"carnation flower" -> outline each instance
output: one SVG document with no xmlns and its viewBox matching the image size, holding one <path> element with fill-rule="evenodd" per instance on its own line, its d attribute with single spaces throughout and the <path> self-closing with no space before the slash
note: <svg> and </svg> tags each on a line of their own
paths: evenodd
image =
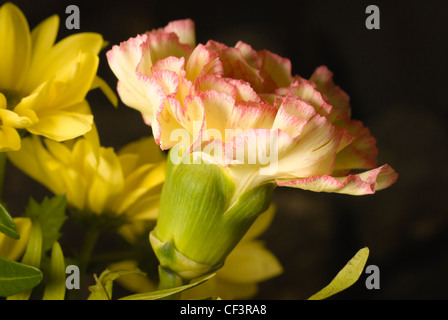
<svg viewBox="0 0 448 320">
<path fill-rule="evenodd" d="M 266 50 L 256 51 L 243 42 L 238 42 L 234 48 L 214 41 L 193 46 L 194 30 L 192 20 L 181 20 L 170 23 L 167 27 L 140 35 L 112 48 L 108 53 L 109 64 L 118 78 L 118 92 L 123 102 L 141 112 L 146 123 L 152 127 L 155 140 L 162 149 L 170 149 L 167 177 L 162 194 L 160 212 L 156 227 L 150 234 L 150 241 L 161 264 L 161 279 L 178 284 L 219 269 L 228 255 L 247 231 L 260 213 L 268 208 L 274 186 L 285 186 L 320 192 L 332 192 L 356 195 L 372 194 L 393 184 L 397 178 L 395 171 L 387 164 L 377 166 L 375 140 L 361 122 L 352 119 L 348 95 L 334 83 L 332 73 L 324 66 L 318 68 L 309 79 L 291 75 L 291 61 Z"/>
</svg>

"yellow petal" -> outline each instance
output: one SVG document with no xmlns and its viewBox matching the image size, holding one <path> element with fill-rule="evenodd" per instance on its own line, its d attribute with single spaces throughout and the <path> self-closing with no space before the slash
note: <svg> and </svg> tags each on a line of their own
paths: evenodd
<svg viewBox="0 0 448 320">
<path fill-rule="evenodd" d="M 16 151 L 20 149 L 21 145 L 21 140 L 19 135 L 15 128 L 9 127 L 11 126 L 0 125 L 0 152 L 9 151 Z"/>
<path fill-rule="evenodd" d="M 11 126 L 11 127 L 20 129 L 25 128 L 31 125 L 32 123 L 31 119 L 27 117 L 20 116 L 16 113 L 12 111 L 5 109 L 0 109 L 0 117 L 1 123 L 6 126 Z"/>
<path fill-rule="evenodd" d="M 124 212 L 141 197 L 146 194 L 150 191 L 157 186 L 161 185 L 165 179 L 165 175 L 166 167 L 164 161 L 155 167 L 151 164 L 144 166 L 140 167 L 129 175 L 126 178 L 125 184 L 122 193 L 118 199 L 119 204 L 115 211 L 120 212 Z"/>
<path fill-rule="evenodd" d="M 133 155 L 137 156 L 137 160 L 134 165 L 135 166 L 150 163 L 158 163 L 165 160 L 166 158 L 165 154 L 161 151 L 159 147 L 155 142 L 153 137 L 146 137 L 130 143 L 119 150 L 118 154 L 120 158 L 124 155 Z M 123 161 L 122 164 L 123 167 Z"/>
<path fill-rule="evenodd" d="M 118 105 L 118 98 L 115 93 L 107 83 L 101 78 L 97 76 L 96 76 L 93 81 L 90 89 L 94 89 L 99 88 L 105 95 L 113 105 L 115 107 L 119 106 Z"/>
<path fill-rule="evenodd" d="M 40 60 L 38 64 L 33 66 L 33 71 L 27 83 L 30 89 L 38 86 L 42 83 L 52 78 L 54 75 L 69 74 L 72 62 L 77 60 L 79 55 L 89 53 L 97 56 L 102 46 L 103 40 L 101 35 L 94 33 L 77 33 L 69 36 L 60 41 L 46 54 L 44 58 Z M 87 84 L 90 88 L 91 81 Z"/>
<path fill-rule="evenodd" d="M 132 292 L 141 293 L 153 291 L 157 289 L 156 285 L 149 280 L 148 278 L 138 274 L 128 274 L 130 275 L 125 275 L 121 277 L 116 280 L 122 287 Z M 137 261 L 132 260 L 126 260 L 114 263 L 108 266 L 108 269 L 112 271 L 121 270 L 133 270 L 138 267 Z"/>
<path fill-rule="evenodd" d="M 7 236 L 0 232 L 0 256 L 15 261 L 17 261 L 24 252 L 28 241 L 31 229 L 31 221 L 29 218 L 19 217 L 13 219 L 17 227 L 18 232 L 21 238 L 16 240 Z"/>
<path fill-rule="evenodd" d="M 226 260 L 223 268 L 218 271 L 219 277 L 233 282 L 242 283 L 255 283 L 267 280 L 282 273 L 283 269 L 276 257 L 271 252 L 266 249 L 261 241 L 251 241 L 249 242 L 240 242 L 229 255 Z"/>
<path fill-rule="evenodd" d="M 241 241 L 248 241 L 248 240 L 257 238 L 259 236 L 270 226 L 273 219 L 275 215 L 276 209 L 276 208 L 275 204 L 271 204 L 268 209 L 264 212 L 258 217 L 242 239 Z"/>
<path fill-rule="evenodd" d="M 0 8 L 0 88 L 3 89 L 19 91 L 20 88 L 27 75 L 27 71 L 29 67 L 30 59 L 31 40 L 29 28 L 27 21 L 25 17 L 18 7 L 13 4 L 8 2 Z"/>
<path fill-rule="evenodd" d="M 88 191 L 87 204 L 92 211 L 99 213 L 103 213 L 109 201 L 118 195 L 122 191 L 123 185 L 123 176 L 118 158 L 112 149 L 108 148 L 103 150 L 98 163 L 96 174 L 92 173 L 94 176 Z"/>
<path fill-rule="evenodd" d="M 39 122 L 28 128 L 28 131 L 36 135 L 41 135 L 57 141 L 62 141 L 72 139 L 80 136 L 91 130 L 93 122 L 93 115 L 83 113 L 88 104 L 86 100 L 82 102 L 64 110 L 47 110 L 38 113 L 39 118 Z"/>
<path fill-rule="evenodd" d="M 31 61 L 30 70 L 30 74 L 35 74 L 34 68 L 40 68 L 39 65 L 46 58 L 50 51 L 53 46 L 57 36 L 59 24 L 59 18 L 57 15 L 53 15 L 42 22 L 32 30 L 31 34 L 32 46 Z M 38 83 L 31 83 L 32 76 L 26 80 L 24 87 L 24 92 L 31 92 Z"/>
</svg>

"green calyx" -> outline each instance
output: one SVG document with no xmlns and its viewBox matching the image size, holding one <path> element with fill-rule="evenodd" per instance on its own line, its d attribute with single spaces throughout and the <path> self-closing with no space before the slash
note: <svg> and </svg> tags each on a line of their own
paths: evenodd
<svg viewBox="0 0 448 320">
<path fill-rule="evenodd" d="M 169 162 L 167 170 L 167 175 L 162 192 L 159 216 L 156 227 L 151 233 L 150 238 L 151 244 L 162 267 L 170 269 L 184 279 L 192 279 L 213 272 L 221 267 L 226 257 L 241 239 L 258 216 L 270 206 L 274 184 L 263 184 L 241 194 L 235 194 L 236 183 L 228 173 L 227 169 L 213 164 L 186 164 L 182 163 L 175 165 Z"/>
</svg>

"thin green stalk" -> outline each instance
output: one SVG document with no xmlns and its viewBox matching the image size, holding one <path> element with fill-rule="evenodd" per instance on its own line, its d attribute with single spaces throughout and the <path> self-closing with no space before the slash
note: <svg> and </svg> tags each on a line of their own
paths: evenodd
<svg viewBox="0 0 448 320">
<path fill-rule="evenodd" d="M 1 202 L 3 198 L 4 180 L 5 173 L 6 159 L 6 153 L 4 152 L 0 152 L 0 202 Z"/>
<path fill-rule="evenodd" d="M 173 272 L 161 266 L 159 266 L 159 290 L 176 288 L 177 287 L 187 284 L 187 282 L 183 280 L 183 279 Z M 181 293 L 177 293 L 165 298 L 164 300 L 178 300 L 180 297 Z"/>
<path fill-rule="evenodd" d="M 85 275 L 88 269 L 88 264 L 89 266 L 91 256 L 93 252 L 95 245 L 100 233 L 99 229 L 95 227 L 90 227 L 87 231 L 85 239 L 79 255 L 78 260 L 81 276 Z"/>
<path fill-rule="evenodd" d="M 87 231 L 84 241 L 78 256 L 77 261 L 80 273 L 81 283 L 84 283 L 83 279 L 86 277 L 88 271 L 88 267 L 90 263 L 91 257 L 100 233 L 99 229 L 95 227 L 90 227 Z M 70 290 L 67 294 L 68 300 L 76 300 L 81 290 Z"/>
</svg>

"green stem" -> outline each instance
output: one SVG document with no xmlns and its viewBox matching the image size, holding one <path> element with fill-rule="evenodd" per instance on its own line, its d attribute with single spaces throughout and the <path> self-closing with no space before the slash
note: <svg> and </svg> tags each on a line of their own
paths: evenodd
<svg viewBox="0 0 448 320">
<path fill-rule="evenodd" d="M 3 198 L 4 180 L 5 173 L 6 159 L 6 153 L 4 152 L 0 152 L 0 202 L 1 202 Z"/>
<path fill-rule="evenodd" d="M 85 239 L 79 255 L 78 260 L 81 276 L 82 276 L 86 274 L 88 270 L 88 266 L 90 262 L 90 259 L 94 249 L 95 245 L 100 233 L 98 228 L 94 227 L 90 227 L 87 231 Z"/>
<path fill-rule="evenodd" d="M 99 229 L 94 227 L 90 227 L 87 231 L 85 238 L 77 259 L 78 266 L 80 271 L 81 283 L 84 283 L 83 279 L 86 277 L 91 258 L 95 245 L 100 233 Z M 70 290 L 67 296 L 68 300 L 77 300 L 80 290 Z"/>
<path fill-rule="evenodd" d="M 159 290 L 168 289 L 169 289 L 181 286 L 187 284 L 187 282 L 173 272 L 161 266 L 159 266 Z M 180 299 L 181 292 L 177 294 L 174 294 L 164 299 L 165 300 L 176 300 Z"/>
</svg>

